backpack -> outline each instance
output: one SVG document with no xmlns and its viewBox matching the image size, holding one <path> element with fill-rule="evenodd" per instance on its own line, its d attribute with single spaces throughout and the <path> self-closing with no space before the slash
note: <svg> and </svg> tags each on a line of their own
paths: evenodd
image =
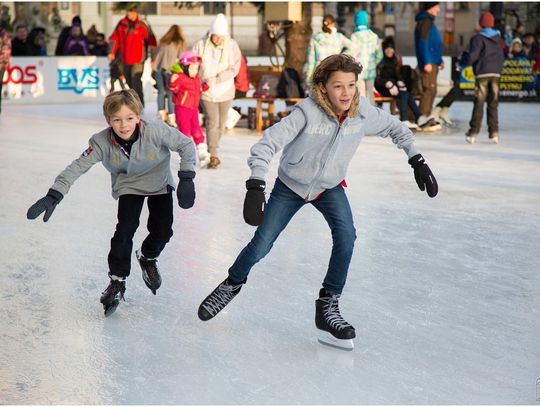
<svg viewBox="0 0 540 407">
<path fill-rule="evenodd" d="M 263 74 L 257 85 L 257 89 L 253 95 L 253 97 L 258 98 L 270 98 L 268 99 L 276 98 L 278 94 L 277 89 L 279 81 L 279 77 L 274 74 Z"/>
<path fill-rule="evenodd" d="M 304 98 L 305 96 L 304 90 L 301 85 L 301 80 L 299 75 L 297 71 L 293 68 L 285 68 L 280 76 L 279 82 L 277 86 L 277 93 L 278 97 L 285 98 Z"/>
<path fill-rule="evenodd" d="M 247 92 L 249 89 L 249 70 L 247 64 L 247 59 L 244 55 L 241 58 L 240 70 L 234 80 L 236 90 L 242 92 Z"/>
</svg>

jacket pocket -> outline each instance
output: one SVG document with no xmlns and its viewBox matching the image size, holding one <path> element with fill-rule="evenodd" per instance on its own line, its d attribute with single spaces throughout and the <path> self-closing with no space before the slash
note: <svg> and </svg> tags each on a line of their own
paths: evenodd
<svg viewBox="0 0 540 407">
<path fill-rule="evenodd" d="M 304 159 L 304 155 L 299 158 L 294 158 L 291 163 L 287 159 L 285 168 L 282 168 L 287 176 L 292 179 L 301 184 L 307 184 L 311 183 L 315 176 L 316 172 L 315 168 L 310 167 Z"/>
</svg>

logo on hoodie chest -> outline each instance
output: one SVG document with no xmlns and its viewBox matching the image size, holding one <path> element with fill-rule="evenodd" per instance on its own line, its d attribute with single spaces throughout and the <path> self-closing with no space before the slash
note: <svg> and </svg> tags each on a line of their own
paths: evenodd
<svg viewBox="0 0 540 407">
<path fill-rule="evenodd" d="M 314 134 L 326 135 L 330 135 L 332 134 L 332 130 L 334 126 L 331 124 L 320 123 L 316 123 L 308 126 L 306 130 L 307 133 Z"/>
</svg>

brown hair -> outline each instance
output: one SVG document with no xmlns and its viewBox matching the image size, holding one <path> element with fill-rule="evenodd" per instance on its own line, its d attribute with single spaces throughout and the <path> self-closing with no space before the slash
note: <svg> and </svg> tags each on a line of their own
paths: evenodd
<svg viewBox="0 0 540 407">
<path fill-rule="evenodd" d="M 128 90 L 123 90 L 112 92 L 108 95 L 106 97 L 103 104 L 103 113 L 106 119 L 109 120 L 111 116 L 120 110 L 123 106 L 127 106 L 131 110 L 138 115 L 142 114 L 143 106 L 137 93 L 132 89 L 126 89 Z"/>
<path fill-rule="evenodd" d="M 331 29 L 328 26 L 328 25 L 335 24 L 335 19 L 331 14 L 327 14 L 323 17 L 322 26 L 322 31 L 326 33 L 331 33 Z"/>
<path fill-rule="evenodd" d="M 180 26 L 174 23 L 169 29 L 161 38 L 159 41 L 160 46 L 164 45 L 168 45 L 172 43 L 182 46 L 184 49 L 185 42 L 185 38 L 184 38 L 182 30 Z"/>
<path fill-rule="evenodd" d="M 331 74 L 338 71 L 345 72 L 351 72 L 355 74 L 355 78 L 358 79 L 358 75 L 361 73 L 363 68 L 361 64 L 355 60 L 352 56 L 344 54 L 336 54 L 327 57 L 320 62 L 315 68 L 312 79 L 312 85 L 316 85 L 321 84 L 325 85 L 328 81 Z"/>
</svg>

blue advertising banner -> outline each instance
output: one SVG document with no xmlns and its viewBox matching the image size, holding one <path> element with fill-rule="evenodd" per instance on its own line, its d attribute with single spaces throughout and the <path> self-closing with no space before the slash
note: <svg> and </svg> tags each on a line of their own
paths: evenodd
<svg viewBox="0 0 540 407">
<path fill-rule="evenodd" d="M 500 90 L 499 96 L 500 100 L 540 101 L 540 82 L 538 72 L 533 71 L 534 61 L 527 60 L 526 58 L 518 58 L 514 59 L 505 59 L 501 75 L 499 88 Z M 475 77 L 472 66 L 458 67 L 454 80 L 454 86 L 461 90 L 462 99 L 470 99 L 474 98 Z M 454 59 L 454 67 L 457 63 Z"/>
</svg>

